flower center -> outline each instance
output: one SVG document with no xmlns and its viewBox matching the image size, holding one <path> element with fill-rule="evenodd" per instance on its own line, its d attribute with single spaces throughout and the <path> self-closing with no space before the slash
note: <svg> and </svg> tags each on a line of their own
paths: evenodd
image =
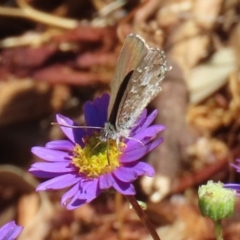
<svg viewBox="0 0 240 240">
<path fill-rule="evenodd" d="M 109 139 L 107 142 L 100 141 L 99 137 L 99 133 L 94 132 L 93 136 L 84 136 L 83 141 L 85 146 L 83 148 L 77 144 L 74 147 L 73 152 L 72 163 L 79 169 L 79 173 L 84 174 L 89 177 L 98 177 L 106 173 L 111 172 L 120 166 L 119 159 L 124 149 L 125 145 L 122 141 L 117 146 L 116 140 Z"/>
</svg>

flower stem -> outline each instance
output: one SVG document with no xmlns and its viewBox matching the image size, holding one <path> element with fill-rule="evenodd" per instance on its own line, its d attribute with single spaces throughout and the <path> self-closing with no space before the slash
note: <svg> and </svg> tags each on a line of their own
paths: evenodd
<svg viewBox="0 0 240 240">
<path fill-rule="evenodd" d="M 117 218 L 119 226 L 118 231 L 118 240 L 123 240 L 123 217 L 122 213 L 123 203 L 123 198 L 121 193 L 117 192 L 115 194 L 115 202 L 117 214 Z"/>
<path fill-rule="evenodd" d="M 216 220 L 218 221 L 214 221 L 214 225 L 216 234 L 216 239 L 219 240 L 223 240 L 222 231 L 221 220 Z"/>
<path fill-rule="evenodd" d="M 139 204 L 138 203 L 135 197 L 131 195 L 125 195 L 125 196 L 131 204 L 134 209 L 139 217 L 140 219 L 148 230 L 150 234 L 154 240 L 161 240 L 156 231 L 154 227 L 150 221 L 147 215 L 143 210 Z"/>
</svg>

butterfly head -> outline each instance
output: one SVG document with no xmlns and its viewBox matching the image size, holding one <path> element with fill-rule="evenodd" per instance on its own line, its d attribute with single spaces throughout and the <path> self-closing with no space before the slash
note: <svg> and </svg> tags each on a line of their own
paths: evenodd
<svg viewBox="0 0 240 240">
<path fill-rule="evenodd" d="M 110 139 L 116 140 L 118 137 L 118 136 L 117 132 L 115 128 L 110 122 L 106 122 L 100 133 L 100 138 L 99 136 L 100 141 L 105 142 L 106 142 Z"/>
</svg>

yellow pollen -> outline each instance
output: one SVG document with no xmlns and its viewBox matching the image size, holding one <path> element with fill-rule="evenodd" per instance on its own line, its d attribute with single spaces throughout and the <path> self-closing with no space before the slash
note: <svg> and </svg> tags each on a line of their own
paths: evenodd
<svg viewBox="0 0 240 240">
<path fill-rule="evenodd" d="M 111 172 L 120 166 L 119 159 L 125 147 L 125 143 L 121 142 L 117 145 L 116 140 L 109 139 L 109 141 L 105 142 L 100 141 L 98 137 L 100 133 L 94 133 L 93 136 L 87 136 L 82 139 L 85 145 L 83 148 L 77 144 L 74 147 L 73 152 L 72 163 L 79 169 L 79 173 L 85 174 L 86 176 L 94 178 L 109 172 Z"/>
</svg>

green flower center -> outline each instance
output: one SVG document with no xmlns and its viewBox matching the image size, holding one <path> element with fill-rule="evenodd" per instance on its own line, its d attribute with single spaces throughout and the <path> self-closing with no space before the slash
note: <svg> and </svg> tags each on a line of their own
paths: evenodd
<svg viewBox="0 0 240 240">
<path fill-rule="evenodd" d="M 94 178 L 104 174 L 110 172 L 114 171 L 119 165 L 120 167 L 119 158 L 124 150 L 125 144 L 121 141 L 117 146 L 116 140 L 109 139 L 106 143 L 99 140 L 99 133 L 94 133 L 93 136 L 84 136 L 83 141 L 85 146 L 83 148 L 77 144 L 74 147 L 73 152 L 72 163 L 79 169 L 79 173 L 85 174 L 86 176 Z"/>
</svg>

